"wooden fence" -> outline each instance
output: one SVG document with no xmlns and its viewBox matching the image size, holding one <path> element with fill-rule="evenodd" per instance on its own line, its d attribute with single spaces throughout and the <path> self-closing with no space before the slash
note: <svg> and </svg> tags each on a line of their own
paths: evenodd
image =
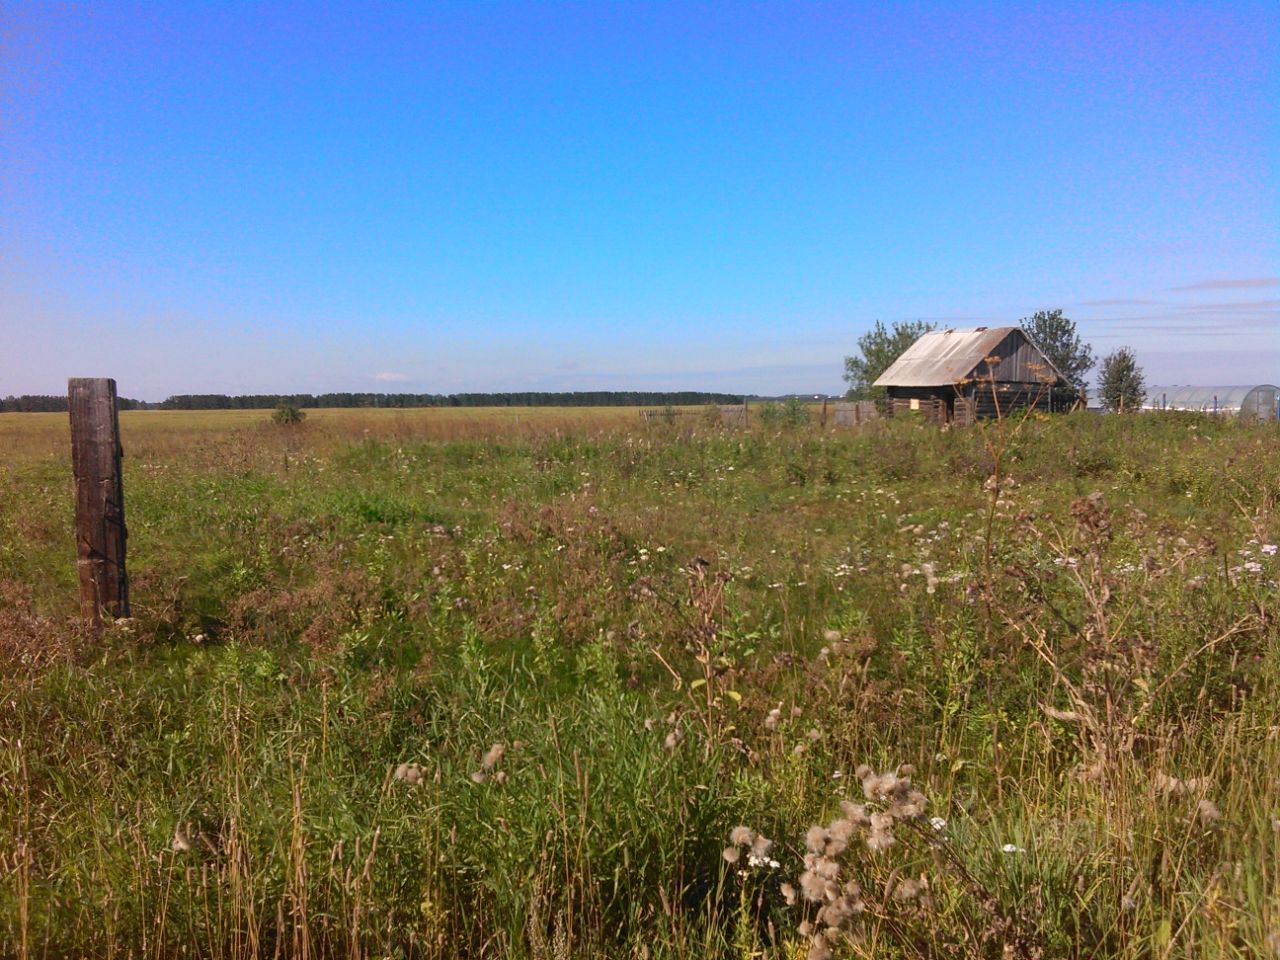
<svg viewBox="0 0 1280 960">
<path fill-rule="evenodd" d="M 865 400 L 861 401 L 840 402 L 835 405 L 834 423 L 838 426 L 856 426 L 868 421 L 880 418 L 880 412 L 875 401 Z"/>
</svg>

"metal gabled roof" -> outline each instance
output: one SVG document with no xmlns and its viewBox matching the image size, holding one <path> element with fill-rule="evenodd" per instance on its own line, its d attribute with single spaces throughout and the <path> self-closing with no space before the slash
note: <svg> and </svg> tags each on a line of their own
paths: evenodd
<svg viewBox="0 0 1280 960">
<path fill-rule="evenodd" d="M 929 387 L 952 385 L 967 378 L 1012 334 L 1018 334 L 1038 357 L 1037 361 L 1062 381 L 1066 379 L 1043 355 L 1017 326 L 981 327 L 973 329 L 932 331 L 921 336 L 875 381 L 874 386 Z"/>
</svg>

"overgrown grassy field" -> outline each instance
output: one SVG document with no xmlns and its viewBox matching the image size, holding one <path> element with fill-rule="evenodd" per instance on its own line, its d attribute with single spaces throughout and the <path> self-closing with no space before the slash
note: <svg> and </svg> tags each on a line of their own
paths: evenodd
<svg viewBox="0 0 1280 960">
<path fill-rule="evenodd" d="M 645 426 L 632 411 L 426 411 L 316 412 L 296 428 L 270 425 L 268 412 L 123 415 L 134 615 L 97 641 L 78 632 L 67 427 L 60 415 L 0 416 L 0 955 L 22 957 L 1132 957 L 1270 957 L 1280 952 L 1280 669 L 1276 601 L 1280 432 L 1201 417 L 1076 415 L 948 432 L 904 420 L 848 430 L 802 426 L 729 429 L 696 414 Z"/>
</svg>

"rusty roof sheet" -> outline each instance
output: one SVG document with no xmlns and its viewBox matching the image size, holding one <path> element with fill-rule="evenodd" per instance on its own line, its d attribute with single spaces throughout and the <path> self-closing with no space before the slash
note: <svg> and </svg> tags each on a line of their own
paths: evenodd
<svg viewBox="0 0 1280 960">
<path fill-rule="evenodd" d="M 911 346 L 875 381 L 874 386 L 925 387 L 950 385 L 965 379 L 1012 332 L 1019 331 L 1018 327 L 1006 326 L 1002 327 L 983 327 L 967 330 L 949 330 L 934 331 L 924 334 Z"/>
</svg>

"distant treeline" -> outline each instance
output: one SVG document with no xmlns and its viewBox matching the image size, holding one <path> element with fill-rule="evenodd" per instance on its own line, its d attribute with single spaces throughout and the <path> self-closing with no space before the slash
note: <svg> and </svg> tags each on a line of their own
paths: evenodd
<svg viewBox="0 0 1280 960">
<path fill-rule="evenodd" d="M 119 404 L 122 410 L 146 409 L 177 410 L 272 409 L 282 403 L 307 408 L 337 408 L 484 407 L 497 406 L 520 407 L 559 406 L 682 406 L 708 404 L 735 404 L 744 401 L 741 395 L 692 391 L 670 392 L 635 391 L 577 391 L 566 392 L 463 393 L 457 394 L 377 394 L 371 393 L 273 394 L 234 396 L 220 394 L 174 395 L 156 404 L 120 397 Z M 9 396 L 0 401 L 0 412 L 67 412 L 67 396 L 28 395 L 19 397 Z"/>
<path fill-rule="evenodd" d="M 24 395 L 22 396 L 10 396 L 0 399 L 0 413 L 9 412 L 68 412 L 68 397 L 64 395 Z M 141 401 L 120 397 L 118 399 L 119 409 L 126 410 L 156 408 L 161 404 L 151 404 Z"/>
</svg>

